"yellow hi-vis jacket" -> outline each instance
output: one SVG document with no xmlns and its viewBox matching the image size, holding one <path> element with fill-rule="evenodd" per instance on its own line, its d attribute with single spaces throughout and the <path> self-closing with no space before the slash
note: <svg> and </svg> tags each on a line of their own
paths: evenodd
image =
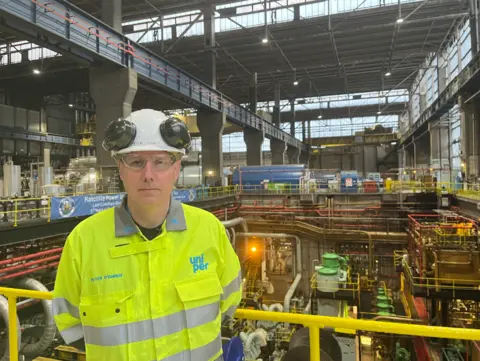
<svg viewBox="0 0 480 361">
<path fill-rule="evenodd" d="M 66 344 L 85 338 L 87 361 L 204 361 L 223 360 L 220 330 L 222 318 L 233 315 L 241 298 L 242 283 L 239 261 L 226 235 L 225 228 L 215 216 L 203 210 L 182 204 L 172 198 L 169 211 L 162 228 L 162 233 L 150 242 L 142 235 L 125 207 L 125 200 L 121 205 L 98 213 L 81 222 L 67 238 L 58 269 L 54 291 L 53 307 L 56 324 Z"/>
</svg>

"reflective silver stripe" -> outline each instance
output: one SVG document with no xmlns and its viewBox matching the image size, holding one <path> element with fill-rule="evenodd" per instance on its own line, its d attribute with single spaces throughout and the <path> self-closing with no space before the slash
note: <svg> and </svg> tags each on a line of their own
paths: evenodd
<svg viewBox="0 0 480 361">
<path fill-rule="evenodd" d="M 226 316 L 233 318 L 233 317 L 238 306 L 236 305 L 229 307 L 226 311 L 222 313 L 222 317 L 224 318 Z"/>
<path fill-rule="evenodd" d="M 87 344 L 103 346 L 113 346 L 163 337 L 180 331 L 186 328 L 191 328 L 212 322 L 218 316 L 220 309 L 219 302 L 183 311 L 181 311 L 174 314 L 151 320 L 140 321 L 116 326 L 102 327 L 84 326 L 85 340 Z"/>
<path fill-rule="evenodd" d="M 84 337 L 82 326 L 80 323 L 76 325 L 62 331 L 59 332 L 62 336 L 62 337 L 67 344 L 77 341 Z"/>
<path fill-rule="evenodd" d="M 75 306 L 70 303 L 67 299 L 63 298 L 54 298 L 52 304 L 53 314 L 55 315 L 59 315 L 65 313 L 67 313 L 78 319 L 80 319 L 80 315 L 78 307 Z"/>
<path fill-rule="evenodd" d="M 221 335 L 218 335 L 214 340 L 207 344 L 198 348 L 191 350 L 185 350 L 181 352 L 157 361 L 208 361 L 212 359 L 222 348 Z M 221 357 L 215 359 L 215 361 L 219 361 L 223 360 L 223 356 L 219 356 Z"/>
<path fill-rule="evenodd" d="M 240 290 L 242 280 L 241 275 L 241 271 L 240 271 L 237 277 L 224 287 L 223 288 L 223 293 L 221 297 L 221 300 L 226 300 L 232 294 Z"/>
</svg>

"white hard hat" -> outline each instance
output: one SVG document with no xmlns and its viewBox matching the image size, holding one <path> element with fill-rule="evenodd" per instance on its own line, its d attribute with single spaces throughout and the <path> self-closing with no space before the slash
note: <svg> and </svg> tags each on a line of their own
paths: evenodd
<svg viewBox="0 0 480 361">
<path fill-rule="evenodd" d="M 185 154 L 185 150 L 189 147 L 191 139 L 186 125 L 178 118 L 168 116 L 162 112 L 150 109 L 143 109 L 131 113 L 127 118 L 112 121 L 106 129 L 103 147 L 108 151 L 112 151 L 113 155 L 122 154 L 140 151 L 162 151 Z"/>
</svg>

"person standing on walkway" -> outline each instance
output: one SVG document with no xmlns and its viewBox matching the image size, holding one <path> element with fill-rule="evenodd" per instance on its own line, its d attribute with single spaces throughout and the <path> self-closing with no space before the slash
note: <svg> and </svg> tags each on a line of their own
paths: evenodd
<svg viewBox="0 0 480 361">
<path fill-rule="evenodd" d="M 87 361 L 222 361 L 221 321 L 233 316 L 241 298 L 242 280 L 239 260 L 228 239 L 225 228 L 217 218 L 209 212 L 178 202 L 171 195 L 179 175 L 181 159 L 192 140 L 184 123 L 178 119 L 150 109 L 132 112 L 129 117 L 111 122 L 106 130 L 103 147 L 112 153 L 118 164 L 120 177 L 125 187 L 126 195 L 119 206 L 95 214 L 84 220 L 70 233 L 65 244 L 58 269 L 54 290 L 53 309 L 56 324 L 65 342 L 77 346 L 85 345 Z"/>
</svg>

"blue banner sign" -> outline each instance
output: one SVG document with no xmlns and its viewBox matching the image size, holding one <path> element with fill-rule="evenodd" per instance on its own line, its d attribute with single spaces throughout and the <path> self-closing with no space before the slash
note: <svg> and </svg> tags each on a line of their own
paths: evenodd
<svg viewBox="0 0 480 361">
<path fill-rule="evenodd" d="M 117 194 L 99 194 L 65 197 L 51 197 L 51 220 L 57 219 L 86 216 L 91 215 L 106 209 L 117 206 L 122 200 L 124 196 L 124 193 Z"/>
<path fill-rule="evenodd" d="M 109 208 L 114 207 L 121 203 L 125 193 L 121 193 L 117 194 L 95 194 L 78 196 L 64 197 L 51 197 L 51 220 L 66 218 L 88 216 Z M 197 198 L 197 193 L 196 189 L 178 189 L 173 191 L 173 197 L 181 202 L 185 203 L 195 201 Z"/>
<path fill-rule="evenodd" d="M 175 189 L 177 190 L 173 190 L 173 197 L 181 202 L 185 202 L 183 203 L 195 201 L 197 197 L 197 190 L 195 189 Z"/>
</svg>

